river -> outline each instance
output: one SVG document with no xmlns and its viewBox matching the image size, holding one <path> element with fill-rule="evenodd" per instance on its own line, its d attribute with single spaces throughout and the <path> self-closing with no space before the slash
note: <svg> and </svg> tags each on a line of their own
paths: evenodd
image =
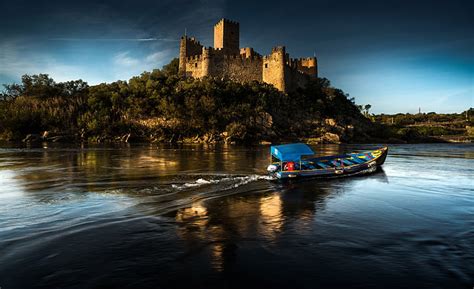
<svg viewBox="0 0 474 289">
<path fill-rule="evenodd" d="M 382 171 L 371 175 L 329 180 L 308 180 L 283 183 L 268 180 L 264 173 L 269 159 L 267 146 L 244 147 L 220 145 L 159 146 L 154 145 L 106 146 L 57 146 L 19 147 L 3 144 L 0 150 L 0 285 L 1 289 L 54 288 L 379 288 L 472 288 L 474 281 L 474 144 L 446 144 L 392 145 Z M 367 149 L 369 145 L 324 145 L 313 147 L 321 155 Z"/>
</svg>

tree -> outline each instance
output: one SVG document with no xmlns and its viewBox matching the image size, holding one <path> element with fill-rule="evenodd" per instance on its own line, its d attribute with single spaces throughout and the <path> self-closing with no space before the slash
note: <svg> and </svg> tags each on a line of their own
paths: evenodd
<svg viewBox="0 0 474 289">
<path fill-rule="evenodd" d="M 163 73 L 167 76 L 177 75 L 178 74 L 179 66 L 179 60 L 178 58 L 174 58 L 168 64 L 164 65 L 162 69 Z"/>
<path fill-rule="evenodd" d="M 370 113 L 369 113 L 371 106 L 370 104 L 366 104 L 364 107 L 364 115 L 367 117 L 369 117 Z"/>
<path fill-rule="evenodd" d="M 15 83 L 13 84 L 4 84 L 4 92 L 2 93 L 2 97 L 4 100 L 9 99 L 13 99 L 23 94 L 23 86 Z"/>
<path fill-rule="evenodd" d="M 43 99 L 54 97 L 82 96 L 88 91 L 88 83 L 81 80 L 74 80 L 61 83 L 57 83 L 47 74 L 30 75 L 26 74 L 23 75 L 21 84 L 16 84 L 4 85 L 3 99 L 13 99 L 19 96 L 36 97 Z"/>
<path fill-rule="evenodd" d="M 127 81 L 119 81 L 108 84 L 104 83 L 90 87 L 81 80 L 57 83 L 46 74 L 32 75 L 23 75 L 21 84 L 5 85 L 5 98 L 10 97 L 11 101 L 0 101 L 0 136 L 14 134 L 14 138 L 20 138 L 29 133 L 36 133 L 46 130 L 53 132 L 69 133 L 79 139 L 104 140 L 112 140 L 124 133 L 132 133 L 136 139 L 171 140 L 208 136 L 215 140 L 221 135 L 231 136 L 231 140 L 242 142 L 252 142 L 267 137 L 311 137 L 319 135 L 325 119 L 335 119 L 336 123 L 342 127 L 349 125 L 371 125 L 367 118 L 371 105 L 360 106 L 360 111 L 350 97 L 341 90 L 330 86 L 329 80 L 322 78 L 312 80 L 303 88 L 284 94 L 271 85 L 256 81 L 249 83 L 240 83 L 229 80 L 209 77 L 199 79 L 179 77 L 178 72 L 179 59 L 173 59 L 170 63 L 159 69 L 136 76 Z"/>
</svg>

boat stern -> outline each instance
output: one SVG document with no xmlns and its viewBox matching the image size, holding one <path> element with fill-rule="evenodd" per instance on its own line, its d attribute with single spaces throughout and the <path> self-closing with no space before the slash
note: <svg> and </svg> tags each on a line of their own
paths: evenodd
<svg viewBox="0 0 474 289">
<path fill-rule="evenodd" d="M 275 177 L 279 179 L 293 179 L 298 177 L 300 173 L 288 171 L 280 171 L 275 173 Z"/>
</svg>

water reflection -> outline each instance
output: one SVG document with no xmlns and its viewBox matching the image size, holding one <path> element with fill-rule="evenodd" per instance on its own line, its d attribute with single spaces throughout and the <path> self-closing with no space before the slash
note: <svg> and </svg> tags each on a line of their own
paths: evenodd
<svg viewBox="0 0 474 289">
<path fill-rule="evenodd" d="M 154 146 L 86 147 L 71 149 L 48 144 L 48 148 L 33 148 L 26 150 L 0 149 L 0 275 L 4 277 L 0 286 L 7 288 L 73 288 L 85 280 L 94 288 L 182 288 L 190 286 L 197 288 L 241 288 L 251 284 L 260 288 L 302 288 L 323 287 L 348 288 L 365 284 L 374 289 L 394 284 L 407 288 L 466 287 L 471 281 L 473 250 L 472 246 L 474 206 L 472 191 L 472 146 L 402 146 L 393 148 L 383 170 L 373 175 L 327 181 L 307 180 L 288 183 L 269 182 L 263 175 L 268 159 L 268 147 L 245 148 L 226 146 Z M 365 148 L 360 146 L 315 146 L 317 154 L 335 154 Z"/>
<path fill-rule="evenodd" d="M 351 185 L 351 180 L 343 179 L 342 180 L 324 181 L 316 180 L 291 183 L 270 183 L 263 181 L 252 184 L 253 191 L 229 196 L 224 199 L 211 199 L 194 203 L 188 207 L 182 208 L 171 214 L 178 224 L 177 229 L 177 234 L 184 242 L 190 255 L 207 253 L 208 265 L 218 272 L 230 271 L 233 266 L 241 246 L 246 246 L 250 243 L 258 243 L 266 247 L 278 247 L 281 243 L 293 238 L 297 239 L 310 233 L 318 214 L 324 211 L 327 201 L 339 196 L 342 192 L 341 188 L 346 188 Z M 382 180 L 386 179 L 385 173 L 381 172 L 376 175 Z M 199 253 L 195 252 L 196 248 L 201 248 Z"/>
<path fill-rule="evenodd" d="M 271 195 L 262 197 L 259 202 L 260 206 L 259 211 L 260 216 L 259 229 L 260 233 L 269 241 L 275 240 L 281 231 L 284 222 L 283 215 L 282 201 L 280 195 L 276 192 Z"/>
<path fill-rule="evenodd" d="M 83 147 L 79 150 L 59 147 L 53 147 L 46 148 L 33 148 L 27 151 L 14 151 L 0 154 L 1 170 L 17 170 L 17 177 L 27 191 L 32 192 L 49 189 L 57 191 L 74 188 L 84 191 L 99 191 L 127 187 L 134 187 L 146 185 L 145 181 L 165 181 L 182 174 L 195 173 L 202 173 L 225 174 L 229 172 L 246 175 L 254 173 L 263 174 L 268 158 L 267 148 L 263 147 L 253 150 L 223 145 L 170 146 L 160 146 L 132 147 L 128 146 L 112 147 Z M 320 146 L 315 148 L 318 154 L 335 154 L 348 150 L 338 146 Z"/>
<path fill-rule="evenodd" d="M 175 218 L 178 223 L 184 224 L 183 230 L 180 230 L 178 233 L 182 239 L 191 239 L 197 237 L 202 238 L 206 237 L 205 233 L 205 229 L 208 224 L 207 208 L 200 203 L 196 203 L 189 207 L 180 209 L 176 211 L 176 216 Z"/>
<path fill-rule="evenodd" d="M 102 147 L 96 147 L 84 148 L 80 150 L 63 148 L 38 148 L 27 151 L 16 151 L 0 154 L 1 170 L 17 170 L 16 177 L 24 187 L 25 191 L 34 192 L 49 189 L 57 191 L 75 188 L 82 191 L 101 191 L 110 189 L 142 187 L 148 185 L 146 181 L 156 183 L 178 178 L 183 174 L 193 173 L 214 174 L 224 174 L 231 172 L 238 174 L 248 174 L 260 169 L 260 161 L 259 154 L 245 152 L 238 149 L 231 150 L 226 145 L 218 146 L 198 145 L 174 147 L 170 146 L 150 146 L 146 149 L 127 147 L 114 148 Z"/>
</svg>

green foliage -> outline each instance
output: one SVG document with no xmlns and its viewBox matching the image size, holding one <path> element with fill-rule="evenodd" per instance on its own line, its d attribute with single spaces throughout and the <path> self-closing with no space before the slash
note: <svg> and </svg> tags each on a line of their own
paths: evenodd
<svg viewBox="0 0 474 289">
<path fill-rule="evenodd" d="M 163 66 L 162 70 L 165 75 L 169 76 L 178 75 L 179 63 L 179 59 L 177 58 L 173 58 L 170 63 L 164 66 Z"/>
<path fill-rule="evenodd" d="M 0 100 L 0 133 L 5 138 L 19 139 L 30 133 L 40 133 L 45 130 L 71 135 L 76 139 L 111 140 L 129 133 L 138 140 L 176 140 L 199 137 L 206 135 L 221 136 L 231 141 L 242 142 L 276 138 L 309 137 L 322 131 L 321 126 L 326 118 L 331 118 L 341 126 L 370 123 L 360 112 L 352 100 L 342 91 L 332 87 L 327 79 L 315 79 L 304 88 L 288 94 L 281 93 L 272 86 L 264 83 L 254 82 L 242 84 L 225 79 L 206 78 L 202 79 L 182 78 L 178 75 L 178 60 L 174 59 L 162 69 L 144 73 L 129 80 L 91 86 L 81 80 L 57 83 L 45 74 L 23 76 L 21 84 L 6 85 L 2 100 Z"/>
<path fill-rule="evenodd" d="M 381 124 L 388 128 L 392 133 L 392 137 L 398 138 L 407 141 L 421 141 L 447 138 L 448 139 L 453 136 L 462 136 L 469 137 L 470 126 L 472 122 L 473 110 L 472 108 L 462 113 L 442 114 L 437 114 L 433 112 L 414 114 L 403 114 L 387 115 L 383 114 L 374 116 L 374 120 L 379 124 Z"/>
<path fill-rule="evenodd" d="M 442 114 L 437 114 L 433 112 L 417 114 L 412 114 L 406 113 L 407 114 L 398 113 L 400 114 L 389 115 L 383 114 L 375 116 L 375 120 L 380 123 L 384 123 L 389 124 L 405 126 L 408 125 L 414 125 L 426 123 L 453 123 L 467 121 L 474 118 L 470 115 L 474 115 L 474 113 L 470 114 L 471 109 L 462 113 Z"/>
<path fill-rule="evenodd" d="M 5 90 L 3 95 L 7 98 L 15 98 L 19 96 L 36 97 L 36 98 L 45 99 L 55 97 L 61 97 L 78 96 L 83 95 L 87 92 L 88 84 L 81 80 L 70 81 L 61 83 L 57 83 L 46 74 L 41 74 L 37 75 L 22 75 L 22 84 L 16 84 L 4 85 Z"/>
</svg>

